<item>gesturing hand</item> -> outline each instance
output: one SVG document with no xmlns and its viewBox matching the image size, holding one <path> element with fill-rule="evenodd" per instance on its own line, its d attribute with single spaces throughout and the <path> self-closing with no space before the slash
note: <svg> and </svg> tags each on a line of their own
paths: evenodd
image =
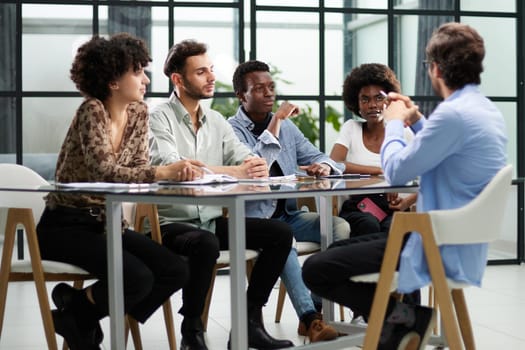
<svg viewBox="0 0 525 350">
<path fill-rule="evenodd" d="M 313 176 L 325 176 L 329 175 L 331 171 L 331 167 L 329 165 L 322 163 L 313 163 L 313 164 L 306 166 L 300 166 L 300 170 L 301 169 L 306 171 L 308 175 Z"/>
<path fill-rule="evenodd" d="M 299 114 L 299 107 L 293 104 L 286 101 L 281 104 L 276 112 L 275 111 L 274 117 L 275 117 L 282 120 L 286 119 L 286 118 L 295 116 Z"/>
</svg>

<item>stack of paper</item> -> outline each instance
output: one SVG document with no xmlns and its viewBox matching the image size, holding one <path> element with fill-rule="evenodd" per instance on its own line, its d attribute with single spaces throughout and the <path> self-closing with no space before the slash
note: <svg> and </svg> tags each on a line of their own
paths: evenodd
<svg viewBox="0 0 525 350">
<path fill-rule="evenodd" d="M 232 176 L 224 174 L 213 174 L 204 174 L 203 177 L 195 180 L 187 181 L 162 180 L 158 182 L 160 186 L 161 185 L 203 185 L 214 184 L 231 183 L 235 183 L 240 181 Z"/>
<path fill-rule="evenodd" d="M 293 175 L 279 176 L 274 176 L 263 178 L 255 178 L 239 179 L 240 182 L 257 183 L 286 183 L 294 181 L 298 180 L 297 179 L 296 175 L 292 174 Z"/>
</svg>

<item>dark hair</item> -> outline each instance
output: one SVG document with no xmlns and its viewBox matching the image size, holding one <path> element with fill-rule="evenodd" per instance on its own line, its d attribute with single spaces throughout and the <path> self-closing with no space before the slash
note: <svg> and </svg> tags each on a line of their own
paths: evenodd
<svg viewBox="0 0 525 350">
<path fill-rule="evenodd" d="M 103 101 L 109 97 L 111 93 L 109 88 L 109 84 L 120 78 L 131 68 L 135 71 L 147 66 L 152 60 L 149 54 L 148 49 L 144 41 L 127 33 L 120 33 L 112 36 L 108 39 L 95 35 L 88 41 L 79 47 L 70 70 L 70 76 L 77 88 L 83 95 L 96 98 Z"/>
<path fill-rule="evenodd" d="M 266 63 L 256 60 L 252 60 L 239 64 L 235 71 L 233 75 L 233 80 L 232 78 L 234 92 L 237 93 L 245 92 L 247 89 L 246 82 L 244 78 L 247 74 L 252 72 L 259 71 L 270 72 L 270 67 Z"/>
<path fill-rule="evenodd" d="M 201 55 L 207 53 L 207 44 L 201 43 L 191 39 L 187 39 L 189 40 L 184 40 L 172 46 L 168 53 L 167 57 L 164 64 L 164 73 L 168 78 L 173 73 L 183 73 L 185 66 L 187 58 L 193 56 Z"/>
<path fill-rule="evenodd" d="M 371 63 L 369 64 L 363 64 L 353 69 L 346 77 L 343 86 L 343 93 L 342 97 L 346 108 L 355 114 L 359 116 L 359 103 L 358 99 L 360 90 L 365 86 L 376 85 L 382 87 L 385 92 L 400 92 L 400 84 L 396 77 L 395 73 L 386 65 L 375 63 Z"/>
<path fill-rule="evenodd" d="M 442 25 L 434 31 L 426 47 L 426 52 L 427 60 L 435 62 L 439 66 L 446 86 L 451 89 L 458 89 L 469 83 L 481 84 L 481 80 L 480 75 L 483 70 L 482 62 L 485 55 L 484 41 L 475 29 L 465 24 L 451 22 Z"/>
</svg>

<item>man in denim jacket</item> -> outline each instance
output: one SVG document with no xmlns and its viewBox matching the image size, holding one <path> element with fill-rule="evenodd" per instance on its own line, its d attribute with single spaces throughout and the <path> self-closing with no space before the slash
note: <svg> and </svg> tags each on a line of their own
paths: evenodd
<svg viewBox="0 0 525 350">
<path fill-rule="evenodd" d="M 275 84 L 270 74 L 268 65 L 258 61 L 249 61 L 238 66 L 233 77 L 234 90 L 241 103 L 236 115 L 228 120 L 241 141 L 251 148 L 254 153 L 266 159 L 270 167 L 270 176 L 277 176 L 297 174 L 299 168 L 308 174 L 316 176 L 342 173 L 343 165 L 335 162 L 313 145 L 288 118 L 297 115 L 299 111 L 298 107 L 288 102 L 283 102 L 274 115 L 272 111 L 275 100 Z M 292 249 L 288 258 L 281 276 L 300 321 L 298 333 L 309 337 L 311 342 L 334 339 L 338 335 L 334 328 L 323 323 L 320 311 L 321 300 L 315 296 L 313 300 L 301 277 L 301 268 L 298 261 L 296 249 Z M 284 221 L 292 227 L 294 237 L 298 241 L 320 242 L 320 221 L 319 214 L 298 210 L 296 198 L 251 201 L 246 203 L 246 215 L 250 217 L 272 218 Z M 338 240 L 348 238 L 350 230 L 348 223 L 339 217 L 333 217 L 334 239 Z"/>
</svg>

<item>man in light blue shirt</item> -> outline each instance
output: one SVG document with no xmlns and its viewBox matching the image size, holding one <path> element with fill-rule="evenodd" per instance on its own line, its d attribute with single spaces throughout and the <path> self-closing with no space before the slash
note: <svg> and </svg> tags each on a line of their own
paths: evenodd
<svg viewBox="0 0 525 350">
<path fill-rule="evenodd" d="M 288 118 L 295 116 L 299 110 L 297 106 L 284 101 L 275 113 L 271 113 L 275 102 L 275 85 L 268 65 L 259 61 L 249 61 L 239 65 L 234 72 L 233 81 L 234 90 L 241 103 L 235 116 L 228 119 L 239 139 L 255 153 L 267 160 L 271 176 L 294 175 L 300 170 L 314 176 L 334 174 L 341 174 L 344 167 L 342 163 L 336 163 L 312 144 Z M 309 337 L 311 342 L 334 339 L 338 336 L 336 330 L 323 322 L 320 314 L 316 310 L 321 308 L 321 299 L 314 296 L 315 304 L 301 277 L 301 267 L 298 261 L 297 252 L 294 247 L 289 255 L 281 276 L 300 321 L 298 333 Z M 250 217 L 262 217 L 278 219 L 289 224 L 297 241 L 320 242 L 320 219 L 317 213 L 298 210 L 296 198 L 287 199 L 250 201 L 246 203 L 246 215 Z M 350 231 L 349 224 L 341 217 L 333 217 L 334 240 L 347 239 Z"/>
<path fill-rule="evenodd" d="M 395 186 L 421 176 L 421 181 L 417 209 L 421 211 L 458 208 L 468 203 L 478 195 L 497 172 L 506 165 L 506 131 L 503 117 L 494 104 L 480 92 L 479 87 L 485 50 L 483 40 L 473 28 L 460 23 L 447 23 L 437 29 L 427 45 L 426 52 L 429 76 L 434 90 L 444 100 L 426 120 L 409 98 L 395 93 L 389 93 L 390 105 L 383 113 L 387 123 L 385 138 L 381 149 L 382 165 L 386 180 Z M 314 257 L 305 263 L 303 275 L 308 286 L 314 291 L 333 300 L 369 313 L 375 286 L 361 286 L 348 280 L 350 276 L 379 271 L 387 238 L 379 238 L 365 243 L 355 242 L 346 246 L 328 249 L 325 256 Z M 398 349 L 388 344 L 405 344 L 419 338 L 422 347 L 426 343 L 434 316 L 432 311 L 421 306 L 413 307 L 391 301 L 389 306 L 379 349 Z M 487 261 L 487 244 L 471 244 L 467 245 L 445 245 L 440 248 L 446 275 L 450 279 L 479 286 Z M 419 234 L 410 235 L 402 251 L 399 268 L 398 291 L 407 293 L 427 285 L 430 281 Z M 403 137 L 403 128 L 409 124 L 416 135 L 411 144 L 406 144 Z M 329 276 L 320 282 L 316 280 L 323 271 L 330 271 Z M 394 321 L 393 315 L 400 312 L 408 316 Z M 362 266 L 354 266 L 357 260 Z M 336 271 L 329 269 L 336 266 Z"/>
</svg>

